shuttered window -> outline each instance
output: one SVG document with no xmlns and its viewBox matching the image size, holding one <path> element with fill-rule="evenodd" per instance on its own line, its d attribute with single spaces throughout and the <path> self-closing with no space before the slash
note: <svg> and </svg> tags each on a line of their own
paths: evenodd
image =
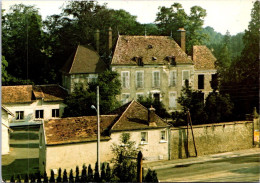
<svg viewBox="0 0 260 183">
<path fill-rule="evenodd" d="M 160 72 L 158 71 L 153 71 L 153 77 L 152 86 L 157 88 L 160 87 Z"/>
<path fill-rule="evenodd" d="M 144 72 L 142 71 L 136 71 L 136 87 L 139 88 L 143 88 L 144 86 Z"/>
<path fill-rule="evenodd" d="M 176 86 L 176 71 L 170 71 L 169 78 L 169 86 L 174 87 Z"/>
<path fill-rule="evenodd" d="M 122 88 L 129 88 L 130 85 L 129 84 L 130 82 L 129 71 L 122 71 L 121 74 L 121 78 Z"/>
</svg>

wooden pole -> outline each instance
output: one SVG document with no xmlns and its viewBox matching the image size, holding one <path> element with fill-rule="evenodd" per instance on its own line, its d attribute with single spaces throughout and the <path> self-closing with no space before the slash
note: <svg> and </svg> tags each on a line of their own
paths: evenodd
<svg viewBox="0 0 260 183">
<path fill-rule="evenodd" d="M 97 134 L 98 132 L 97 137 L 97 157 L 98 171 L 100 174 L 100 116 L 99 112 L 100 114 L 99 109 L 99 86 L 97 86 L 97 120 L 98 118 L 97 127 Z"/>
<path fill-rule="evenodd" d="M 188 131 L 189 123 L 189 117 L 187 112 L 187 143 L 186 141 L 187 145 L 187 154 L 186 152 L 187 159 L 189 156 L 189 141 L 188 137 L 189 135 Z"/>
<path fill-rule="evenodd" d="M 189 120 L 191 128 L 191 129 L 193 140 L 194 147 L 196 156 L 197 158 L 197 152 L 196 147 L 195 140 L 193 132 L 192 123 L 191 118 L 189 110 L 188 112 Z"/>
<path fill-rule="evenodd" d="M 142 182 L 142 166 L 143 156 L 141 151 L 139 151 L 137 158 L 137 182 Z"/>
</svg>

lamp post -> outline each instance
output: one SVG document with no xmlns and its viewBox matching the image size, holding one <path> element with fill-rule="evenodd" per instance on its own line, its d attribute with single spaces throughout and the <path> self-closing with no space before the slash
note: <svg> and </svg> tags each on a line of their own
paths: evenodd
<svg viewBox="0 0 260 183">
<path fill-rule="evenodd" d="M 93 105 L 91 105 L 91 109 L 95 109 L 97 113 L 97 159 L 98 171 L 100 174 L 100 122 L 99 107 L 99 86 L 97 86 L 97 108 Z"/>
</svg>

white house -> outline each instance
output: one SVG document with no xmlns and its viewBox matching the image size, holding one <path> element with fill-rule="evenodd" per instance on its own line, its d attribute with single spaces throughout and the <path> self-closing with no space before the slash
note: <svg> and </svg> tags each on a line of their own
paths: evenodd
<svg viewBox="0 0 260 183">
<path fill-rule="evenodd" d="M 82 167 L 83 164 L 95 166 L 94 165 L 97 159 L 97 140 L 97 116 L 85 116 L 83 117 L 76 117 L 48 120 L 50 121 L 45 121 L 40 130 L 40 155 L 39 164 L 41 172 L 45 171 L 49 174 L 51 169 L 57 170 L 59 168 L 70 170 L 71 169 L 75 169 L 76 166 Z M 155 114 L 155 110 L 151 107 L 149 110 L 134 100 L 113 111 L 110 115 L 101 115 L 101 125 L 100 162 L 109 162 L 113 156 L 111 149 L 112 144 L 120 144 L 120 137 L 122 133 L 130 133 L 130 140 L 136 142 L 136 147 L 140 147 L 145 158 L 149 161 L 162 159 L 166 160 L 169 158 L 168 139 L 168 124 Z"/>
<path fill-rule="evenodd" d="M 2 155 L 8 154 L 10 150 L 9 141 L 9 132 L 12 131 L 9 127 L 9 122 L 12 117 L 14 117 L 14 114 L 9 111 L 6 107 L 2 106 L 1 111 L 1 120 L 2 126 L 1 124 L 2 131 L 1 129 L 2 149 Z"/>
<path fill-rule="evenodd" d="M 65 106 L 63 101 L 67 95 L 67 91 L 59 85 L 54 84 L 52 85 L 35 85 L 37 86 L 30 85 L 8 86 L 2 86 L 2 104 L 4 104 L 7 109 L 15 115 L 10 122 L 10 126 L 30 125 L 37 124 L 41 124 L 43 120 L 55 118 L 59 118 L 62 116 Z"/>
</svg>

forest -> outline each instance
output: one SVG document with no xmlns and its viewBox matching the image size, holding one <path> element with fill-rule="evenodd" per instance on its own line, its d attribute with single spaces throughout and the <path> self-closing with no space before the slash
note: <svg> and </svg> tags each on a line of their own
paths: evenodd
<svg viewBox="0 0 260 183">
<path fill-rule="evenodd" d="M 142 24 L 137 21 L 137 17 L 132 15 L 124 10 L 119 10 L 109 9 L 106 5 L 91 1 L 69 1 L 65 5 L 61 13 L 48 16 L 44 21 L 37 8 L 33 6 L 21 4 L 13 5 L 8 12 L 4 10 L 2 12 L 2 85 L 40 84 L 57 83 L 61 83 L 61 75 L 59 71 L 74 50 L 78 44 L 95 46 L 94 33 L 98 28 L 100 31 L 100 49 L 99 53 L 102 59 L 108 64 L 112 57 L 112 53 L 107 53 L 107 33 L 110 26 L 113 31 L 113 48 L 115 45 L 118 35 L 160 35 L 171 36 L 178 42 L 177 31 L 179 27 L 184 27 L 186 31 L 186 40 L 187 54 L 192 56 L 192 45 L 206 45 L 210 48 L 217 59 L 216 65 L 219 81 L 218 90 L 222 93 L 230 95 L 231 99 L 235 106 L 234 111 L 235 116 L 239 119 L 243 118 L 244 114 L 252 113 L 252 107 L 259 107 L 259 61 L 258 57 L 259 53 L 259 1 L 256 1 L 251 12 L 251 21 L 249 22 L 248 29 L 236 35 L 232 35 L 227 31 L 225 35 L 220 34 L 211 27 L 204 27 L 204 19 L 207 15 L 206 10 L 199 6 L 192 6 L 188 15 L 180 3 L 174 3 L 169 7 L 159 7 L 153 24 Z"/>
</svg>

